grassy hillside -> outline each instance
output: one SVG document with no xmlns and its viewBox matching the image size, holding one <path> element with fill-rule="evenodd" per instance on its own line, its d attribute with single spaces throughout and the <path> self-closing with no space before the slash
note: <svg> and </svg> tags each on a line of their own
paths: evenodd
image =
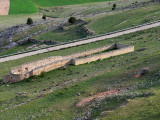
<svg viewBox="0 0 160 120">
<path fill-rule="evenodd" d="M 3 75 L 9 74 L 10 70 L 18 65 L 52 56 L 67 55 L 93 49 L 104 46 L 109 44 L 118 43 L 126 44 L 135 46 L 135 51 L 133 52 L 86 64 L 75 66 L 71 65 L 63 68 L 56 69 L 38 76 L 34 76 L 21 82 L 10 84 L 0 84 L 0 120 L 76 120 L 80 118 L 90 111 L 91 115 L 91 120 L 95 119 L 100 120 L 159 120 L 160 116 L 160 48 L 160 33 L 160 27 L 156 27 L 150 29 L 129 34 L 113 38 L 91 43 L 50 52 L 27 57 L 2 63 L 0 63 L 0 82 L 2 81 Z M 144 8 L 126 11 L 118 13 L 113 12 L 110 16 L 103 16 L 93 19 L 89 26 L 98 33 L 102 33 L 116 30 L 151 21 L 159 19 L 160 15 L 158 4 Z M 49 40 L 53 38 L 58 40 L 61 42 L 68 41 L 71 39 L 76 39 L 80 37 L 85 37 L 81 34 L 76 32 L 78 26 L 72 26 L 64 31 L 53 31 L 37 36 L 36 37 L 42 40 L 46 38 Z M 84 98 L 88 98 L 103 92 L 114 89 L 123 90 L 121 95 L 110 96 L 102 100 L 94 100 L 82 107 L 77 107 L 76 104 Z M 28 47 L 28 44 L 11 49 L 4 54 L 15 52 Z M 148 68 L 149 72 L 138 78 L 135 77 L 139 71 L 144 68 Z M 6 18 L 18 17 L 14 21 L 21 17 L 21 15 L 12 15 Z M 38 19 L 39 15 L 35 18 Z"/>
<path fill-rule="evenodd" d="M 42 40 L 49 40 L 61 42 L 66 42 L 74 40 L 83 38 L 87 37 L 87 33 L 83 30 L 82 25 L 74 25 L 76 26 L 72 26 L 68 28 L 64 28 L 67 30 L 61 31 L 57 30 L 46 32 L 48 33 L 41 34 L 36 36 L 35 39 Z"/>
<path fill-rule="evenodd" d="M 123 120 L 134 119 L 150 119 L 150 120 L 158 118 L 160 113 L 159 108 L 160 105 L 159 92 L 160 89 L 158 80 L 160 79 L 157 73 L 159 71 L 160 63 L 159 61 L 160 57 L 160 53 L 159 49 L 160 41 L 158 40 L 160 29 L 160 27 L 155 28 L 126 35 L 121 36 L 113 39 L 109 39 L 102 41 L 97 42 L 84 45 L 47 53 L 37 55 L 3 63 L 1 63 L 0 70 L 0 77 L 9 72 L 9 70 L 15 66 L 34 60 L 43 58 L 48 57 L 54 55 L 64 55 L 96 48 L 108 44 L 118 42 L 126 44 L 135 45 L 135 52 L 99 61 L 77 66 L 69 66 L 65 69 L 60 69 L 54 70 L 18 83 L 7 85 L 0 85 L 0 112 L 1 110 L 0 118 L 4 120 L 15 119 L 33 119 L 40 120 L 61 119 L 70 120 L 74 118 L 78 118 L 84 115 L 88 111 L 87 106 L 80 108 L 76 108 L 75 104 L 82 99 L 90 96 L 90 92 L 94 94 L 107 90 L 108 85 L 110 89 L 119 88 L 124 89 L 133 86 L 141 85 L 142 81 L 144 85 L 148 82 L 153 84 L 147 84 L 147 86 L 138 86 L 138 89 L 133 89 L 127 92 L 132 93 L 131 97 L 125 94 L 124 93 L 123 97 L 114 98 L 110 99 L 106 99 L 91 109 L 95 110 L 92 112 L 93 118 L 96 118 L 103 111 L 109 111 L 107 115 L 103 116 L 104 120 L 108 119 L 114 119 L 119 118 Z M 135 78 L 134 76 L 136 72 L 145 67 L 149 67 L 149 73 L 144 76 L 140 78 Z M 150 92 L 154 94 L 149 97 L 138 96 L 134 95 L 134 93 L 138 94 L 142 92 Z M 121 104 L 126 102 L 126 100 L 128 104 L 118 109 Z M 26 95 L 19 95 L 19 92 L 26 92 Z M 29 102 L 24 104 L 20 104 L 27 100 L 32 100 Z M 74 81 L 74 84 L 68 84 L 67 86 L 68 81 Z M 51 92 L 48 96 L 43 94 Z M 102 103 L 110 103 L 106 106 Z M 59 90 L 55 90 L 62 87 L 63 89 Z M 146 48 L 142 51 L 139 51 L 143 48 Z M 154 83 L 157 82 L 156 85 Z"/>
<path fill-rule="evenodd" d="M 144 8 L 140 8 L 132 10 L 130 10 L 122 12 L 114 12 L 108 15 L 96 17 L 89 20 L 90 22 L 88 25 L 91 29 L 95 31 L 96 34 L 98 34 L 110 32 L 116 31 L 118 30 L 127 28 L 139 25 L 160 19 L 160 16 L 159 5 L 152 5 Z M 60 32 L 52 31 L 42 34 L 36 36 L 35 38 L 41 40 L 51 40 L 60 42 L 64 42 L 85 37 L 87 37 L 78 32 L 76 26 L 75 26 L 63 32 Z"/>
<path fill-rule="evenodd" d="M 32 0 L 11 0 L 11 3 L 10 10 L 9 14 L 25 14 L 38 12 L 38 10 L 36 6 L 33 2 Z"/>
<path fill-rule="evenodd" d="M 34 0 L 34 2 L 41 6 L 45 7 L 56 6 L 70 5 L 77 4 L 87 3 L 96 2 L 109 1 L 113 1 L 111 0 Z"/>
<path fill-rule="evenodd" d="M 153 5 L 142 8 L 134 9 L 135 10 L 130 10 L 122 12 L 114 13 L 108 15 L 100 18 L 96 18 L 93 20 L 91 20 L 91 22 L 88 26 L 92 29 L 98 34 L 108 32 L 110 32 L 135 26 L 142 24 L 160 19 L 160 16 L 159 5 Z"/>
<path fill-rule="evenodd" d="M 14 15 L 16 14 L 12 15 L 4 16 L 0 16 L 0 24 L 1 22 L 0 27 L 0 31 L 9 27 L 10 27 L 21 24 L 26 24 L 27 18 L 31 17 L 33 20 L 34 21 L 38 20 L 42 18 L 42 15 L 39 15 L 38 13 L 35 13 L 31 14 L 18 14 Z"/>
</svg>

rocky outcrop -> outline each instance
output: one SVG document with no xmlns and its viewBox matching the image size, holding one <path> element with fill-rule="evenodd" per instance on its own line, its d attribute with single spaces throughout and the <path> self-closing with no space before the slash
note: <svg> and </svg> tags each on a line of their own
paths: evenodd
<svg viewBox="0 0 160 120">
<path fill-rule="evenodd" d="M 87 34 L 90 35 L 95 35 L 95 31 L 94 31 L 91 29 L 86 25 L 83 26 L 84 32 L 85 30 Z"/>
<path fill-rule="evenodd" d="M 35 21 L 33 24 L 33 25 L 22 24 L 20 25 L 13 26 L 3 30 L 4 31 L 0 31 L 0 47 L 3 48 L 4 48 L 4 50 L 12 48 L 18 45 L 19 45 L 23 44 L 27 42 L 29 38 L 33 38 L 35 36 L 39 34 L 45 33 L 52 30 L 55 30 L 59 27 L 57 26 L 62 26 L 65 22 L 66 24 L 66 20 L 62 19 L 48 19 L 44 21 L 44 20 Z M 21 35 L 24 31 L 26 35 L 26 32 L 31 31 L 36 27 L 40 25 L 41 25 L 44 24 L 46 25 L 49 24 L 51 25 L 47 26 L 46 27 L 35 32 L 28 33 L 28 35 L 21 36 L 22 38 L 18 40 L 15 40 L 13 39 L 21 33 Z M 55 24 L 56 21 L 59 24 Z"/>
<path fill-rule="evenodd" d="M 27 42 L 35 43 L 46 44 L 59 44 L 59 42 L 51 40 L 41 40 L 33 39 L 29 38 Z"/>
</svg>

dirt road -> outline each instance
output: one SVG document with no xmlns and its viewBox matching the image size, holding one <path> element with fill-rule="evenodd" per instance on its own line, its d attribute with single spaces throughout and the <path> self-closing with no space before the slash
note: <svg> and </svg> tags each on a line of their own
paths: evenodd
<svg viewBox="0 0 160 120">
<path fill-rule="evenodd" d="M 10 0 L 0 0 L 0 15 L 8 15 L 10 6 Z"/>
</svg>

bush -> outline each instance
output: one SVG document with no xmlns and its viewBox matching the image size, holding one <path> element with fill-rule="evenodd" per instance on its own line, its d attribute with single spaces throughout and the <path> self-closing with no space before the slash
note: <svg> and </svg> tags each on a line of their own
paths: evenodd
<svg viewBox="0 0 160 120">
<path fill-rule="evenodd" d="M 113 4 L 113 8 L 116 8 L 116 4 Z"/>
<path fill-rule="evenodd" d="M 70 24 L 75 24 L 77 20 L 76 19 L 75 17 L 70 17 L 68 21 Z"/>
<path fill-rule="evenodd" d="M 42 19 L 46 20 L 46 15 L 44 15 L 43 14 Z"/>
<path fill-rule="evenodd" d="M 112 10 L 115 10 L 115 8 L 112 8 Z"/>
<path fill-rule="evenodd" d="M 33 20 L 30 18 L 27 19 L 27 24 L 29 25 L 33 24 Z"/>
<path fill-rule="evenodd" d="M 115 10 L 116 8 L 116 4 L 113 4 L 113 6 L 112 10 Z"/>
</svg>

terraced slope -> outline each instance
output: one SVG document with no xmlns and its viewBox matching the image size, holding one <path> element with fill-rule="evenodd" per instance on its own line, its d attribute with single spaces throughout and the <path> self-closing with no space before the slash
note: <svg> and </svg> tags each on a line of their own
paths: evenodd
<svg viewBox="0 0 160 120">
<path fill-rule="evenodd" d="M 25 14 L 38 12 L 38 8 L 36 6 L 33 2 L 32 0 L 11 0 L 10 3 L 11 1 L 10 10 L 9 14 Z"/>
</svg>

